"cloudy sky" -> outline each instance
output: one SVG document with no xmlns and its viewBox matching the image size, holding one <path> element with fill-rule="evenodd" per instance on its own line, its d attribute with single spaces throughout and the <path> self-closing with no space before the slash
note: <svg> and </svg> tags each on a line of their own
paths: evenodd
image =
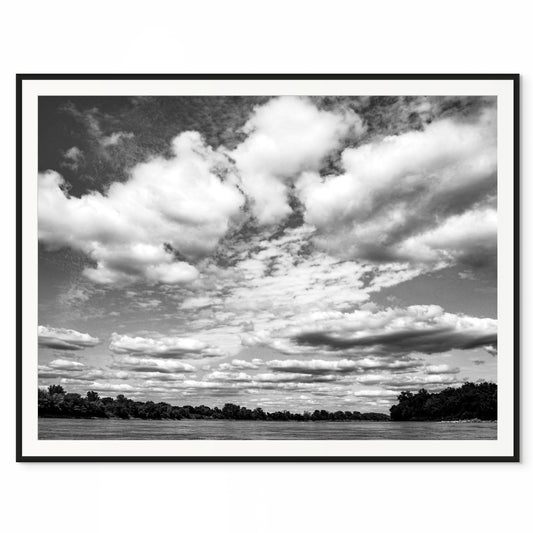
<svg viewBox="0 0 533 533">
<path fill-rule="evenodd" d="M 387 411 L 400 391 L 424 388 L 434 391 L 470 380 L 496 380 L 496 189 L 496 100 L 490 97 L 39 97 L 39 384 L 61 383 L 70 392 L 98 391 L 103 395 L 124 394 L 132 398 L 183 404 L 220 406 L 227 402 L 266 409 Z"/>
</svg>

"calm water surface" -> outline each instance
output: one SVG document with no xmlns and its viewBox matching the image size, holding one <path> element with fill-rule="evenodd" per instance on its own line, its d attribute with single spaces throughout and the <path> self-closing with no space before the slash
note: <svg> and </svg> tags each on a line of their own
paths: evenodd
<svg viewBox="0 0 533 533">
<path fill-rule="evenodd" d="M 39 418 L 39 439 L 72 440 L 76 439 L 89 440 L 100 439 L 121 440 L 188 440 L 212 439 L 235 440 L 295 440 L 300 439 L 323 440 L 474 440 L 497 438 L 497 424 L 493 422 L 464 423 L 416 422 L 275 422 L 216 420 L 133 420 L 67 419 Z"/>
</svg>

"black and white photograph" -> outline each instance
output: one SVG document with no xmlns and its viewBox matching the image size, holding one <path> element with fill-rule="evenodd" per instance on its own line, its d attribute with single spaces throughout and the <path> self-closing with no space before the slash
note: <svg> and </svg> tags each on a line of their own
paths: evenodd
<svg viewBox="0 0 533 533">
<path fill-rule="evenodd" d="M 513 0 L 488 5 L 454 0 L 431 5 L 421 0 L 373 2 L 214 2 L 69 2 L 8 1 L 2 32 L 2 194 L 3 407 L 1 531 L 49 533 L 65 527 L 82 533 L 183 531 L 187 533 L 422 533 L 505 532 L 512 523 L 531 523 L 533 371 L 530 354 L 533 349 L 533 229 L 532 106 L 531 18 L 524 2 Z"/>
<path fill-rule="evenodd" d="M 22 263 L 35 266 L 35 292 L 24 295 L 23 315 L 34 297 L 35 334 L 24 333 L 21 361 L 24 412 L 45 455 L 64 455 L 77 443 L 114 443 L 113 457 L 129 444 L 173 443 L 177 456 L 269 456 L 269 442 L 273 455 L 301 456 L 513 456 L 513 409 L 516 362 L 513 329 L 513 272 L 513 184 L 517 174 L 513 164 L 513 77 L 509 77 L 491 92 L 489 79 L 479 91 L 439 91 L 439 80 L 411 80 L 409 93 L 393 80 L 380 81 L 383 92 L 321 90 L 305 92 L 260 90 L 235 93 L 212 80 L 209 92 L 180 90 L 139 92 L 110 90 L 45 90 L 33 96 L 34 107 L 22 106 L 22 162 L 34 155 L 36 163 L 23 166 L 23 206 L 27 188 L 34 187 L 34 197 L 24 209 L 35 223 L 34 257 Z M 505 81 L 511 104 L 497 94 Z M 35 136 L 35 149 L 25 144 L 26 134 Z M 152 455 L 127 448 L 125 455 Z M 180 442 L 195 451 L 179 451 Z M 505 452 L 493 448 L 506 441 Z"/>
</svg>

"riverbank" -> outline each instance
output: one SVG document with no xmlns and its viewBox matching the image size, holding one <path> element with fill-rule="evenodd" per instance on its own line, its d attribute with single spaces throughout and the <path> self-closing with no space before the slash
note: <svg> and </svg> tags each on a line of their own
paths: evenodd
<svg viewBox="0 0 533 533">
<path fill-rule="evenodd" d="M 377 422 L 384 423 L 388 422 L 403 423 L 407 422 L 428 423 L 453 424 L 466 424 L 487 423 L 496 424 L 497 420 L 466 419 L 448 420 L 427 420 L 405 421 L 394 421 L 390 419 L 384 420 L 322 420 L 314 420 L 310 419 L 296 420 L 274 420 L 270 419 L 260 420 L 264 422 L 326 422 L 348 423 L 355 422 Z M 60 415 L 55 416 L 51 415 L 39 415 L 38 419 L 61 419 L 84 420 L 139 420 L 150 421 L 173 420 L 178 422 L 184 419 L 149 419 L 137 417 L 132 417 L 124 419 L 117 416 L 99 417 Z M 234 420 L 236 419 L 212 418 L 190 418 L 186 420 L 201 422 L 207 420 Z M 243 422 L 254 422 L 258 420 L 239 420 Z"/>
<path fill-rule="evenodd" d="M 441 423 L 458 424 L 462 424 L 483 423 L 491 423 L 496 424 L 498 420 L 483 420 L 476 418 L 472 419 L 467 419 L 461 420 L 463 419 L 453 420 L 446 420 L 438 421 Z"/>
</svg>

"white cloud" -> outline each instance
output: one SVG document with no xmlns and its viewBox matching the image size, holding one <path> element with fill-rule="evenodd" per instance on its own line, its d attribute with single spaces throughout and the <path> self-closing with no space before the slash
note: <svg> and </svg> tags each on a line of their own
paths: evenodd
<svg viewBox="0 0 533 533">
<path fill-rule="evenodd" d="M 85 366 L 83 363 L 75 361 L 59 359 L 57 359 L 50 362 L 47 366 L 53 369 L 58 370 L 71 371 L 75 371 L 82 370 Z"/>
<path fill-rule="evenodd" d="M 291 96 L 285 96 L 271 100 L 266 104 L 256 109 L 243 129 L 249 136 L 230 154 L 235 160 L 241 177 L 244 190 L 252 200 L 252 210 L 260 224 L 271 224 L 278 223 L 291 213 L 288 198 L 288 184 L 306 170 L 318 170 L 324 158 L 335 149 L 339 148 L 341 140 L 353 128 L 361 128 L 361 122 L 358 116 L 352 113 L 320 111 L 308 99 Z"/>
<path fill-rule="evenodd" d="M 320 235 L 316 241 L 322 248 L 342 257 L 369 259 L 377 261 L 409 260 L 414 261 L 435 261 L 461 257 L 482 231 L 484 246 L 495 247 L 496 229 L 494 220 L 482 228 L 461 224 L 460 218 L 455 222 L 449 217 L 458 217 L 472 209 L 485 209 L 493 203 L 496 191 L 496 113 L 488 110 L 472 122 L 444 119 L 431 123 L 422 131 L 410 131 L 400 135 L 381 138 L 354 148 L 348 148 L 341 154 L 345 172 L 339 175 L 322 177 L 315 172 L 307 172 L 297 181 L 297 189 L 305 207 L 305 220 L 318 228 Z M 455 230 L 456 225 L 462 228 L 458 235 Z"/>
<path fill-rule="evenodd" d="M 246 240 L 234 253 L 231 268 L 219 268 L 212 264 L 202 270 L 202 276 L 194 288 L 194 296 L 187 296 L 178 308 L 177 316 L 190 328 L 202 333 L 208 341 L 236 355 L 240 349 L 239 336 L 243 332 L 254 336 L 263 329 L 283 329 L 300 316 L 307 316 L 312 312 L 346 311 L 367 303 L 372 292 L 413 278 L 422 272 L 421 268 L 408 265 L 392 264 L 370 265 L 352 261 L 343 261 L 333 258 L 322 252 L 314 251 L 310 241 L 314 230 L 306 225 L 295 228 L 289 228 L 275 238 L 267 238 L 260 234 Z"/>
<path fill-rule="evenodd" d="M 456 376 L 448 374 L 440 374 L 422 375 L 417 374 L 413 375 L 399 375 L 391 377 L 389 376 L 366 376 L 366 381 L 362 377 L 356 379 L 364 385 L 370 385 L 378 383 L 386 389 L 399 391 L 408 390 L 417 390 L 421 388 L 425 388 L 429 390 L 440 390 L 447 387 L 460 385 L 463 381 Z"/>
<path fill-rule="evenodd" d="M 137 372 L 175 373 L 189 373 L 195 371 L 195 367 L 189 364 L 171 359 L 164 359 L 158 358 L 127 355 L 115 358 L 113 366 L 118 368 L 130 370 Z"/>
<path fill-rule="evenodd" d="M 221 350 L 202 341 L 193 338 L 177 337 L 161 337 L 157 338 L 143 337 L 133 337 L 113 333 L 111 337 L 110 350 L 117 354 L 124 354 L 165 358 L 180 358 L 182 359 L 193 358 L 216 357 L 225 355 Z"/>
<path fill-rule="evenodd" d="M 264 364 L 264 360 L 256 358 L 250 361 L 234 359 L 229 363 L 223 363 L 219 365 L 219 369 L 223 371 L 229 371 L 237 369 L 257 369 Z"/>
<path fill-rule="evenodd" d="M 357 397 L 379 397 L 392 398 L 396 397 L 398 393 L 380 389 L 369 389 L 365 390 L 359 390 L 351 392 L 351 395 Z"/>
<path fill-rule="evenodd" d="M 488 318 L 481 318 L 447 313 L 438 305 L 417 305 L 404 308 L 389 308 L 377 311 L 359 309 L 349 313 L 339 311 L 317 312 L 296 317 L 284 328 L 277 330 L 264 330 L 248 333 L 242 333 L 241 338 L 244 346 L 267 346 L 288 354 L 335 354 L 359 359 L 370 354 L 404 356 L 414 352 L 431 354 L 440 353 L 454 349 L 466 350 L 495 344 L 497 336 L 497 320 Z"/>
<path fill-rule="evenodd" d="M 496 346 L 486 345 L 488 346 L 483 346 L 483 347 L 490 355 L 495 356 L 498 354 L 497 348 Z"/>
<path fill-rule="evenodd" d="M 453 216 L 449 218 L 436 228 L 410 238 L 403 242 L 400 248 L 402 254 L 421 257 L 427 260 L 450 259 L 455 259 L 473 267 L 483 265 L 491 261 L 495 261 L 497 246 L 497 214 L 496 209 L 487 207 L 485 208 L 477 208 L 462 214 Z"/>
<path fill-rule="evenodd" d="M 40 346 L 61 350 L 80 350 L 89 347 L 97 346 L 101 341 L 97 338 L 93 337 L 87 333 L 81 333 L 75 330 L 70 329 L 47 327 L 49 326 L 38 326 L 38 340 Z"/>
<path fill-rule="evenodd" d="M 420 361 L 415 359 L 389 361 L 380 359 L 365 358 L 360 360 L 349 360 L 345 359 L 341 360 L 295 360 L 291 359 L 285 360 L 274 360 L 266 361 L 265 364 L 268 368 L 278 372 L 286 372 L 312 374 L 322 374 L 335 373 L 344 374 L 350 373 L 365 372 L 369 370 L 386 370 L 394 372 L 402 372 L 415 369 L 421 366 Z"/>
<path fill-rule="evenodd" d="M 447 364 L 438 364 L 434 365 L 429 365 L 425 367 L 425 373 L 430 375 L 437 374 L 456 374 L 460 372 L 460 369 L 457 367 L 453 367 Z"/>
<path fill-rule="evenodd" d="M 138 389 L 129 384 L 125 383 L 116 384 L 114 383 L 105 383 L 93 382 L 87 389 L 98 391 L 107 392 L 117 392 L 121 393 L 126 392 L 132 392 Z"/>
<path fill-rule="evenodd" d="M 168 264 L 165 263 L 156 265 L 150 265 L 146 270 L 146 276 L 148 280 L 168 284 L 188 283 L 196 279 L 198 275 L 196 268 L 184 262 L 175 262 Z"/>
<path fill-rule="evenodd" d="M 356 362 L 348 360 L 311 360 L 307 361 L 303 360 L 273 360 L 266 362 L 266 366 L 271 369 L 280 372 L 285 372 L 311 374 L 346 373 L 353 372 L 360 368 Z"/>
<path fill-rule="evenodd" d="M 252 375 L 244 372 L 232 372 L 214 371 L 206 376 L 204 379 L 222 382 L 234 382 L 246 384 L 246 386 L 251 387 L 267 383 L 271 383 L 275 384 L 280 383 L 317 383 L 332 382 L 338 379 L 335 375 L 291 373 L 257 373 Z"/>
<path fill-rule="evenodd" d="M 185 131 L 173 140 L 173 155 L 169 160 L 158 156 L 133 168 L 130 179 L 126 183 L 114 182 L 105 193 L 91 192 L 79 198 L 68 195 L 63 178 L 52 170 L 39 175 L 39 238 L 50 248 L 69 247 L 85 252 L 96 264 L 96 268 L 87 268 L 84 274 L 96 283 L 115 285 L 132 283 L 141 280 L 171 284 L 192 282 L 198 275 L 195 267 L 175 257 L 174 250 L 190 260 L 211 253 L 239 213 L 245 200 L 231 179 L 226 158 L 205 146 L 199 134 Z"/>
<path fill-rule="evenodd" d="M 194 297 L 190 297 L 183 301 L 180 308 L 184 310 L 194 310 L 209 307 L 221 303 L 221 298 L 211 298 L 207 296 L 196 296 Z"/>
</svg>

